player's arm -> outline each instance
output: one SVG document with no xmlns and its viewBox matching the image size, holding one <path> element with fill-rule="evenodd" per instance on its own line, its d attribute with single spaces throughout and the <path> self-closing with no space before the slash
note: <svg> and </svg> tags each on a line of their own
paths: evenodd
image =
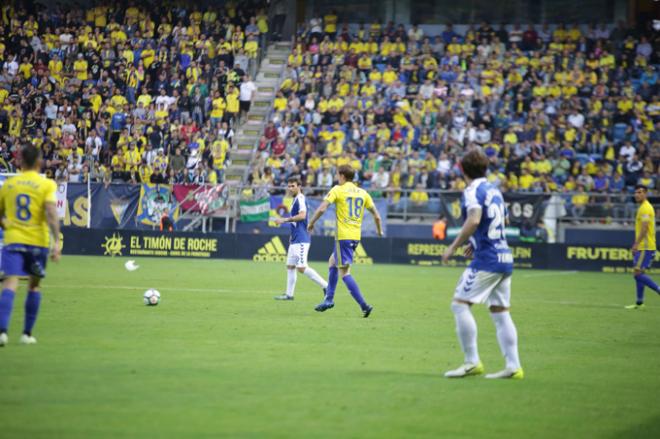
<svg viewBox="0 0 660 439">
<path fill-rule="evenodd" d="M 297 215 L 287 218 L 278 218 L 275 220 L 276 224 L 280 225 L 284 223 L 290 223 L 304 221 L 306 217 L 306 211 L 300 211 Z"/>
<path fill-rule="evenodd" d="M 381 237 L 383 236 L 382 224 L 382 220 L 380 215 L 378 211 L 374 205 L 372 205 L 366 208 L 373 215 L 377 230 L 378 236 Z"/>
<path fill-rule="evenodd" d="M 324 200 L 314 213 L 308 225 L 308 231 L 312 232 L 315 224 L 321 216 L 325 213 L 328 208 L 330 204 L 327 200 Z"/>
<path fill-rule="evenodd" d="M 482 211 L 481 207 L 475 207 L 469 208 L 466 220 L 463 225 L 458 235 L 442 256 L 443 263 L 446 263 L 455 252 L 462 245 L 474 234 L 480 223 L 482 215 Z"/>
<path fill-rule="evenodd" d="M 49 229 L 51 234 L 53 238 L 54 243 L 51 255 L 51 259 L 56 263 L 60 258 L 60 230 L 59 219 L 57 211 L 56 203 L 50 202 L 46 202 L 45 205 L 46 217 Z"/>
</svg>

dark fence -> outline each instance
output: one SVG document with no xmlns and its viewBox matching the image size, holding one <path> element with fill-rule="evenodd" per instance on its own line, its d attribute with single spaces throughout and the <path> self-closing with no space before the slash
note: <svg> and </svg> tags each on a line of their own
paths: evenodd
<svg viewBox="0 0 660 439">
<path fill-rule="evenodd" d="M 84 229 L 66 227 L 64 231 L 64 254 L 121 257 L 176 257 L 206 259 L 242 259 L 257 262 L 286 262 L 287 238 L 276 235 L 254 234 L 209 234 L 176 232 L 164 233 L 155 231 Z M 628 248 L 613 246 L 579 246 L 560 244 L 517 244 L 512 246 L 516 268 L 592 271 L 619 273 L 631 272 L 632 256 Z M 440 258 L 448 244 L 432 240 L 392 238 L 364 238 L 356 251 L 356 264 L 390 263 L 432 266 L 440 265 Z M 314 237 L 309 256 L 310 261 L 326 261 L 333 249 L 333 239 L 328 237 Z M 451 266 L 465 266 L 466 260 L 459 256 L 451 261 Z M 649 271 L 660 273 L 660 269 Z"/>
</svg>

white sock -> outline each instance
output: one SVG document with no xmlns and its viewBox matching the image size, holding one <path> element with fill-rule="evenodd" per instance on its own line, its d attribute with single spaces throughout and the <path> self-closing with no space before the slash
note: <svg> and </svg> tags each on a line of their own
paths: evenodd
<svg viewBox="0 0 660 439">
<path fill-rule="evenodd" d="M 286 294 L 289 296 L 293 296 L 294 294 L 295 287 L 297 278 L 297 271 L 294 267 L 294 269 L 288 269 L 287 267 L 287 289 Z"/>
<path fill-rule="evenodd" d="M 302 273 L 305 275 L 322 288 L 324 289 L 327 288 L 328 284 L 314 269 L 310 267 L 306 267 L 304 272 Z"/>
<path fill-rule="evenodd" d="M 506 368 L 515 370 L 521 368 L 519 359 L 517 341 L 517 331 L 509 312 L 494 312 L 490 314 L 496 327 L 497 338 L 503 355 L 506 361 Z"/>
<path fill-rule="evenodd" d="M 465 356 L 465 363 L 476 364 L 480 363 L 477 346 L 477 327 L 476 322 L 471 312 L 469 304 L 452 302 L 451 308 L 455 316 L 456 326 L 456 331 L 463 351 Z"/>
</svg>

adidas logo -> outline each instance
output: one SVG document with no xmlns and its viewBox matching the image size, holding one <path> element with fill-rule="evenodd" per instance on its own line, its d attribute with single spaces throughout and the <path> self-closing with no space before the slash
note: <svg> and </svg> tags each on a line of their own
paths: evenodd
<svg viewBox="0 0 660 439">
<path fill-rule="evenodd" d="M 279 236 L 275 236 L 261 248 L 258 251 L 253 257 L 253 261 L 258 262 L 286 262 L 287 256 L 287 252 Z"/>
<path fill-rule="evenodd" d="M 283 244 L 281 239 L 279 236 L 275 236 L 261 248 L 258 251 L 252 258 L 254 262 L 286 262 L 287 258 L 287 251 Z M 373 259 L 369 257 L 361 242 L 355 250 L 354 259 L 354 264 L 371 265 L 373 264 Z"/>
</svg>

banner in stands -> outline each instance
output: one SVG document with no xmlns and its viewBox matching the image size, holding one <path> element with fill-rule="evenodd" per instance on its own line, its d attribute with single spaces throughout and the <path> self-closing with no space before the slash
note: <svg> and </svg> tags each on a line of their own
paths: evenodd
<svg viewBox="0 0 660 439">
<path fill-rule="evenodd" d="M 228 194 L 228 188 L 223 185 L 208 186 L 204 188 L 198 184 L 184 185 L 177 184 L 172 186 L 172 193 L 177 202 L 181 204 L 181 209 L 185 211 L 196 212 L 201 212 L 205 214 L 211 214 L 216 213 L 227 206 Z"/>
<path fill-rule="evenodd" d="M 148 256 L 165 257 L 242 259 L 257 262 L 269 262 L 286 263 L 288 242 L 286 237 L 266 234 L 212 234 L 134 230 L 117 230 L 83 229 L 75 227 L 64 227 L 63 252 L 69 254 L 127 257 Z M 562 244 L 521 244 L 512 246 L 516 268 L 588 271 L 598 271 L 610 273 L 632 273 L 632 255 L 629 249 L 621 247 L 591 246 L 574 246 Z M 414 240 L 398 238 L 367 238 L 362 240 L 355 253 L 355 263 L 360 266 L 376 263 L 391 263 L 430 266 L 441 266 L 440 259 L 448 244 L 431 240 Z M 309 255 L 310 261 L 326 262 L 334 250 L 334 238 L 314 235 Z M 464 266 L 468 263 L 459 253 L 458 257 L 451 260 L 449 266 Z M 652 269 L 650 273 L 660 273 L 660 268 Z M 656 261 L 660 261 L 660 253 L 656 253 Z"/>
<path fill-rule="evenodd" d="M 66 213 L 67 194 L 67 190 L 68 182 L 57 183 L 57 190 L 56 195 L 57 199 L 57 203 L 56 205 L 59 219 L 63 219 L 65 217 Z"/>
<path fill-rule="evenodd" d="M 269 219 L 269 225 L 272 227 L 278 227 L 273 220 L 279 217 L 289 217 L 291 206 L 293 202 L 293 198 L 279 195 L 270 197 L 270 203 L 271 209 Z M 316 232 L 324 236 L 335 236 L 336 221 L 335 208 L 332 204 L 316 223 Z M 363 217 L 362 232 L 362 236 L 369 237 L 373 237 L 377 236 L 377 229 L 372 215 L 366 212 Z M 374 203 L 381 217 L 384 233 L 386 233 L 387 221 L 387 201 L 382 199 L 375 199 Z M 317 198 L 306 198 L 307 207 L 310 217 L 320 205 L 323 199 Z"/>
<path fill-rule="evenodd" d="M 162 217 L 166 214 L 175 222 L 178 218 L 179 210 L 177 207 L 177 201 L 172 193 L 172 185 L 163 185 L 141 184 L 136 221 L 149 226 L 154 226 L 159 225 Z"/>
<path fill-rule="evenodd" d="M 107 187 L 94 185 L 91 190 L 92 209 L 91 224 L 91 228 L 112 229 L 110 228 L 123 229 L 134 226 L 134 222 L 138 207 L 138 202 L 140 194 L 140 187 L 135 185 L 110 185 Z"/>
<path fill-rule="evenodd" d="M 83 227 L 88 227 L 89 210 L 88 189 L 86 184 L 69 183 L 67 186 L 67 201 L 65 207 L 65 215 L 62 223 L 64 226 Z M 92 193 L 96 187 L 102 187 L 104 186 L 99 184 L 97 185 L 91 185 Z"/>
<path fill-rule="evenodd" d="M 541 219 L 544 209 L 544 202 L 548 200 L 549 196 L 541 194 L 505 193 L 504 197 L 507 208 L 510 223 L 517 226 L 520 226 L 526 223 L 531 224 L 537 224 Z"/>
<path fill-rule="evenodd" d="M 544 201 L 549 197 L 541 194 L 505 193 L 504 197 L 508 212 L 510 224 L 514 226 L 519 227 L 526 223 L 537 224 L 541 218 L 543 213 Z M 440 196 L 441 202 L 441 214 L 446 218 L 449 227 L 459 227 L 462 225 L 461 198 L 461 193 L 444 193 Z"/>
</svg>

